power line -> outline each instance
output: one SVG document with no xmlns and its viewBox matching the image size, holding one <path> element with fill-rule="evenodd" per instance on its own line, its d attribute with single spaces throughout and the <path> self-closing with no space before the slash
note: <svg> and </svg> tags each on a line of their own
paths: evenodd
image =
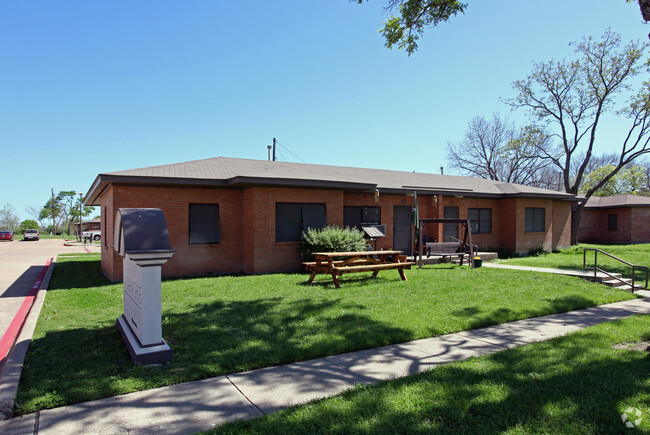
<svg viewBox="0 0 650 435">
<path fill-rule="evenodd" d="M 295 154 L 293 152 L 283 145 L 276 140 L 276 143 L 286 150 L 289 153 L 294 157 L 299 160 L 299 161 L 303 163 L 308 163 L 306 162 Z"/>
<path fill-rule="evenodd" d="M 282 154 L 281 150 L 278 149 L 277 151 L 280 155 L 284 161 L 284 162 L 288 162 L 288 161 L 284 155 Z"/>
</svg>

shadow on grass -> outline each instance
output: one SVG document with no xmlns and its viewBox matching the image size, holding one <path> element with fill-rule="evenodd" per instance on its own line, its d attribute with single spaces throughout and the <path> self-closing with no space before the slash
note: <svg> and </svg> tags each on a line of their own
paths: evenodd
<svg viewBox="0 0 650 435">
<path fill-rule="evenodd" d="M 100 260 L 95 257 L 85 260 L 65 260 L 65 256 L 61 261 L 57 261 L 48 287 L 48 291 L 57 290 L 64 290 L 74 288 L 88 288 L 109 285 L 112 283 L 101 273 L 101 265 Z"/>
<path fill-rule="evenodd" d="M 333 290 L 344 290 L 346 287 L 351 288 L 358 288 L 370 286 L 375 286 L 395 281 L 400 281 L 399 273 L 395 272 L 396 277 L 384 276 L 379 275 L 373 278 L 372 273 L 353 275 L 339 276 L 339 282 L 341 286 L 341 289 L 336 289 L 333 282 L 331 275 L 317 275 L 315 279 L 312 283 L 307 282 L 309 275 L 304 274 L 304 281 L 302 280 L 297 281 L 296 284 L 310 286 L 325 288 L 330 288 Z M 391 271 L 383 271 L 387 273 Z"/>
<path fill-rule="evenodd" d="M 410 338 L 409 331 L 389 326 L 363 315 L 363 306 L 347 303 L 339 299 L 320 302 L 307 299 L 288 301 L 282 298 L 269 298 L 251 301 L 217 302 L 192 307 L 182 312 L 163 311 L 163 335 L 174 351 L 173 362 L 155 367 L 133 366 L 115 326 L 49 332 L 32 342 L 25 364 L 18 394 L 19 409 L 21 413 L 146 389 L 313 358 L 354 350 L 380 346 Z"/>
<path fill-rule="evenodd" d="M 468 329 L 473 329 L 525 319 L 538 317 L 551 314 L 562 313 L 594 306 L 594 301 L 582 296 L 569 295 L 564 297 L 551 299 L 549 298 L 544 299 L 549 305 L 535 310 L 520 310 L 516 311 L 508 308 L 500 308 L 488 312 L 483 307 L 477 306 L 467 307 L 460 310 L 453 311 L 451 314 L 456 317 L 471 319 Z"/>
<path fill-rule="evenodd" d="M 577 342 L 569 338 L 562 338 L 534 347 L 514 349 L 464 363 L 441 367 L 422 374 L 373 386 L 358 388 L 335 398 L 297 408 L 259 419 L 234 423 L 215 430 L 210 433 L 302 433 L 317 432 L 354 433 L 497 433 L 509 431 L 528 433 L 608 432 L 617 433 L 628 430 L 621 420 L 621 407 L 650 393 L 645 374 L 650 371 L 650 359 L 639 352 L 630 352 L 613 355 L 611 349 L 604 349 L 602 335 L 585 333 Z"/>
</svg>

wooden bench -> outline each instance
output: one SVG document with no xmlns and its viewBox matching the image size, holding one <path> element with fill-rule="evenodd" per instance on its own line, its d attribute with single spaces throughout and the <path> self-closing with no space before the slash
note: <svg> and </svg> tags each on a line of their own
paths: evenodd
<svg viewBox="0 0 650 435">
<path fill-rule="evenodd" d="M 461 242 L 429 242 L 425 244 L 427 259 L 432 255 L 442 257 L 443 262 L 447 257 L 452 257 L 457 256 L 460 260 L 460 265 L 463 265 L 464 256 L 469 254 L 465 250 L 464 244 Z"/>
<path fill-rule="evenodd" d="M 407 280 L 404 270 L 409 268 L 416 263 L 410 262 L 406 262 L 406 256 L 402 255 L 402 251 L 367 251 L 363 252 L 359 252 L 315 253 L 314 256 L 317 261 L 303 263 L 306 270 L 312 272 L 308 281 L 311 284 L 316 274 L 322 273 L 331 274 L 336 288 L 340 288 L 338 276 L 349 273 L 369 272 L 373 272 L 372 278 L 376 277 L 380 270 L 397 269 L 402 280 Z M 333 258 L 346 258 L 342 260 Z"/>
</svg>

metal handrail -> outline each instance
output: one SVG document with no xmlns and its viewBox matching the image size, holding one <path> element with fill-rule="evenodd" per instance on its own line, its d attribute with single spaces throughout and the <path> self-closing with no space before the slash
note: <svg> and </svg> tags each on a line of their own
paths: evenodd
<svg viewBox="0 0 650 435">
<path fill-rule="evenodd" d="M 643 289 L 647 289 L 648 286 L 649 270 L 647 266 L 639 265 L 635 265 L 623 260 L 597 248 L 584 248 L 583 253 L 583 269 L 588 269 L 586 265 L 586 255 L 587 251 L 594 251 L 594 264 L 593 268 L 594 272 L 594 281 L 596 281 L 598 271 L 625 284 L 629 284 L 621 278 L 617 277 L 610 273 L 602 269 L 598 268 L 597 263 L 598 254 L 599 252 L 632 268 L 632 277 L 631 290 L 634 291 L 636 287 L 635 285 L 636 271 L 637 269 L 641 270 L 645 270 L 645 285 L 637 288 Z"/>
</svg>

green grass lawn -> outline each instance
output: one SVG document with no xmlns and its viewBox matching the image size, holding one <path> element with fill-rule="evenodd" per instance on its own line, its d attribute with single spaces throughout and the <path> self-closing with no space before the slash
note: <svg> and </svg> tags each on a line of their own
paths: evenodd
<svg viewBox="0 0 650 435">
<path fill-rule="evenodd" d="M 587 433 L 649 433 L 650 428 L 650 356 L 645 348 L 650 345 L 650 316 L 642 315 L 600 325 L 548 341 L 520 347 L 458 363 L 449 364 L 421 374 L 369 386 L 361 386 L 335 397 L 295 407 L 262 418 L 228 424 L 217 428 L 209 433 L 256 434 L 279 433 L 291 434 L 314 433 L 454 433 L 461 434 L 484 433 L 532 434 Z M 630 407 L 641 413 L 641 423 L 633 429 L 627 428 L 620 416 Z M 630 420 L 636 424 L 637 414 L 633 411 Z M 639 343 L 635 350 L 630 343 Z"/>
<path fill-rule="evenodd" d="M 497 262 L 501 263 L 539 267 L 547 267 L 582 270 L 583 266 L 583 252 L 585 248 L 595 248 L 600 249 L 614 256 L 633 264 L 650 267 L 650 244 L 620 245 L 608 245 L 580 244 L 580 245 L 552 253 L 528 257 L 504 259 Z M 601 254 L 598 254 L 598 267 L 611 272 L 621 273 L 626 277 L 631 278 L 631 269 L 619 262 Z M 587 267 L 593 267 L 594 261 L 594 251 L 587 251 Z M 638 271 L 636 277 L 638 281 L 645 280 L 645 274 Z"/>
<path fill-rule="evenodd" d="M 632 294 L 574 278 L 529 272 L 481 268 L 473 270 L 449 265 L 431 266 L 407 271 L 408 281 L 400 281 L 397 271 L 382 271 L 376 279 L 368 279 L 359 274 L 343 277 L 341 290 L 335 289 L 330 276 L 319 275 L 314 285 L 304 285 L 307 274 L 282 274 L 165 280 L 162 285 L 162 316 L 163 336 L 173 348 L 174 357 L 171 363 L 150 367 L 132 365 L 115 324 L 122 311 L 122 284 L 109 284 L 100 274 L 99 255 L 58 257 L 47 295 L 25 363 L 17 397 L 17 412 L 21 413 L 193 380 L 390 344 L 633 298 Z"/>
</svg>

